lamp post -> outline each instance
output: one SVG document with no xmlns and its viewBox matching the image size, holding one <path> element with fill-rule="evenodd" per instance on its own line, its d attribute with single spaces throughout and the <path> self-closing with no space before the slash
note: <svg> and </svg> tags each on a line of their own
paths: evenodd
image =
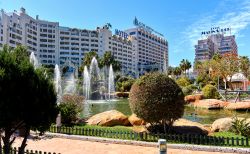
<svg viewBox="0 0 250 154">
<path fill-rule="evenodd" d="M 159 150 L 159 154 L 167 154 L 167 150 L 166 139 L 160 139 L 158 140 Z"/>
</svg>

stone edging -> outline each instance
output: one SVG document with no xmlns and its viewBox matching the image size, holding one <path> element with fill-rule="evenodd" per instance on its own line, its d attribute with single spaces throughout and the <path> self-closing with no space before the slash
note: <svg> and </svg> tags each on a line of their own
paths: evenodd
<svg viewBox="0 0 250 154">
<path fill-rule="evenodd" d="M 47 137 L 49 136 L 61 138 L 71 139 L 78 140 L 89 141 L 105 143 L 121 144 L 132 145 L 142 146 L 153 147 L 157 147 L 159 143 L 151 142 L 138 141 L 126 140 L 115 139 L 96 137 L 89 136 L 71 135 L 56 133 L 47 133 L 45 134 Z M 168 144 L 167 146 L 168 148 L 177 149 L 189 150 L 198 151 L 217 152 L 232 153 L 250 154 L 250 148 L 245 148 L 227 147 L 211 146 L 197 145 L 179 144 Z"/>
</svg>

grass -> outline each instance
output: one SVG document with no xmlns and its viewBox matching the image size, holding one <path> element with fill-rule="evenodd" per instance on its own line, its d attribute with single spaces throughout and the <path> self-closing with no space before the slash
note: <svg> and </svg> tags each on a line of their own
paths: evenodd
<svg viewBox="0 0 250 154">
<path fill-rule="evenodd" d="M 212 136 L 219 137 L 225 137 L 225 138 L 227 137 L 232 138 L 230 137 L 238 138 L 236 137 L 241 138 L 246 138 L 246 137 L 239 135 L 236 134 L 232 132 L 215 132 L 215 134 L 214 132 Z"/>
<path fill-rule="evenodd" d="M 132 127 L 120 126 L 116 126 L 110 127 L 100 126 L 86 125 L 83 125 L 79 126 L 74 126 L 74 128 L 78 128 L 91 129 L 105 130 L 108 131 L 106 130 L 111 131 L 115 131 L 128 132 L 132 132 Z"/>
<path fill-rule="evenodd" d="M 158 139 L 163 138 L 167 138 L 168 142 L 168 143 L 187 144 L 192 144 L 211 145 L 218 146 L 239 147 L 245 147 L 250 145 L 250 141 L 246 142 L 247 141 L 245 137 L 229 132 L 218 132 L 206 137 L 207 136 L 187 135 L 189 136 L 184 135 L 172 134 L 167 134 L 167 137 L 163 134 L 157 134 L 145 133 L 141 134 L 135 133 L 133 132 L 132 127 L 118 126 L 111 127 L 97 126 L 88 125 L 84 125 L 80 126 L 75 126 L 70 128 L 68 127 L 61 127 L 58 133 L 69 134 L 88 136 L 91 136 L 105 138 L 121 139 L 126 140 L 135 140 L 139 141 L 156 142 Z M 56 132 L 58 131 L 58 130 L 56 131 L 54 126 L 54 128 L 51 128 L 51 132 Z M 220 138 L 217 137 L 224 137 L 224 139 Z M 217 138 L 212 138 L 215 137 Z"/>
</svg>

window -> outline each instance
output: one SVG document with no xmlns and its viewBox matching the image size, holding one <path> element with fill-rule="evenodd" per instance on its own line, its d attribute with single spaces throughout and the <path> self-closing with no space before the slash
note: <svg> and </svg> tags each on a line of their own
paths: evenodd
<svg viewBox="0 0 250 154">
<path fill-rule="evenodd" d="M 135 35 L 137 33 L 135 32 L 130 32 L 130 35 Z"/>
</svg>

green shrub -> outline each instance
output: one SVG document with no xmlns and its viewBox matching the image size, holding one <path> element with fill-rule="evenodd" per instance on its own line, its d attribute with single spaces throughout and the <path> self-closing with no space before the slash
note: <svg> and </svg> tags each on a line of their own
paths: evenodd
<svg viewBox="0 0 250 154">
<path fill-rule="evenodd" d="M 188 87 L 183 87 L 182 89 L 183 93 L 185 96 L 190 95 L 193 93 L 193 90 L 187 86 Z"/>
<path fill-rule="evenodd" d="M 234 117 L 233 119 L 232 126 L 230 131 L 231 131 L 239 135 L 245 136 L 246 137 L 250 137 L 250 123 L 248 123 L 246 118 L 242 119 L 237 118 L 239 117 Z"/>
<path fill-rule="evenodd" d="M 130 91 L 130 90 L 132 86 L 135 81 L 134 79 L 130 79 L 130 80 L 122 82 L 122 86 L 125 93 L 126 92 Z"/>
<path fill-rule="evenodd" d="M 177 78 L 176 83 L 181 87 L 185 87 L 191 84 L 190 82 L 192 82 L 186 77 L 182 77 L 178 79 Z"/>
<path fill-rule="evenodd" d="M 130 107 L 133 113 L 134 113 L 140 118 L 152 124 L 161 124 L 165 126 L 167 123 L 170 127 L 174 121 L 182 117 L 184 110 L 184 106 L 185 102 L 183 93 L 181 89 L 175 82 L 175 81 L 170 78 L 165 74 L 155 73 L 150 73 L 140 77 L 133 85 L 131 89 L 129 97 Z"/>
<path fill-rule="evenodd" d="M 129 96 L 129 92 L 116 92 L 116 96 L 119 97 L 128 98 Z"/>
<path fill-rule="evenodd" d="M 196 82 L 200 87 L 201 88 L 202 88 L 207 84 L 209 83 L 209 76 L 206 74 L 201 74 L 196 77 Z"/>
<path fill-rule="evenodd" d="M 218 99 L 219 98 L 219 94 L 215 86 L 209 84 L 204 87 L 202 89 L 203 94 L 205 98 L 212 99 Z"/>
<path fill-rule="evenodd" d="M 59 108 L 61 115 L 61 121 L 63 125 L 67 126 L 71 126 L 75 124 L 75 123 L 78 119 L 83 109 L 82 105 L 83 101 L 83 97 L 75 95 L 64 95 L 62 99 L 62 103 L 60 103 Z"/>
<path fill-rule="evenodd" d="M 130 77 L 125 76 L 121 76 L 118 80 L 117 78 L 116 87 L 117 91 L 124 92 L 129 92 L 131 88 L 131 87 L 135 81 L 136 80 Z"/>
<path fill-rule="evenodd" d="M 194 91 L 198 89 L 195 85 L 191 84 L 192 85 L 189 85 L 185 87 L 182 88 L 182 90 L 185 96 L 187 95 L 191 95 Z"/>
</svg>

